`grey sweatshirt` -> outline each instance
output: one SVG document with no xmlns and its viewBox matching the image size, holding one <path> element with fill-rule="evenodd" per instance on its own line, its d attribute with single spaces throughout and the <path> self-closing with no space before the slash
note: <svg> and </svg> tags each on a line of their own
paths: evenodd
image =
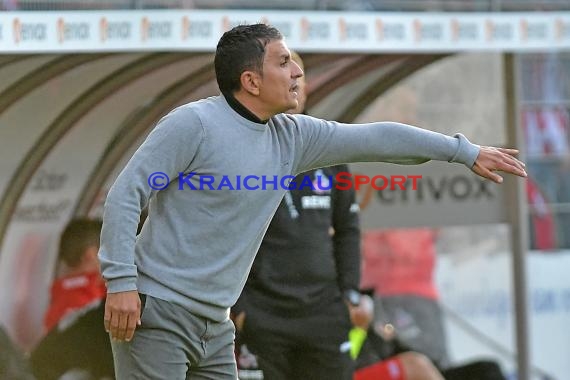
<svg viewBox="0 0 570 380">
<path fill-rule="evenodd" d="M 99 257 L 103 276 L 107 282 L 109 293 L 133 290 L 183 306 L 193 313 L 217 321 L 228 319 L 229 309 L 236 301 L 244 285 L 260 243 L 285 190 L 279 183 L 280 179 L 315 168 L 342 163 L 376 161 L 412 164 L 435 160 L 463 163 L 471 168 L 480 150 L 460 134 L 453 137 L 397 123 L 343 124 L 300 115 L 279 114 L 271 118 L 267 124 L 254 123 L 242 117 L 230 107 L 222 95 L 183 105 L 174 110 L 162 119 L 135 153 L 110 189 L 105 205 Z M 169 182 L 149 179 L 154 172 L 165 173 L 171 181 L 166 189 L 155 190 L 150 186 Z M 136 232 L 141 210 L 148 204 L 149 216 L 139 236 Z M 212 191 L 205 183 L 204 176 L 212 176 L 214 181 Z M 278 178 L 277 186 L 261 180 Z M 251 176 L 249 182 L 244 184 L 245 176 Z M 258 186 L 257 190 L 247 189 Z"/>
</svg>

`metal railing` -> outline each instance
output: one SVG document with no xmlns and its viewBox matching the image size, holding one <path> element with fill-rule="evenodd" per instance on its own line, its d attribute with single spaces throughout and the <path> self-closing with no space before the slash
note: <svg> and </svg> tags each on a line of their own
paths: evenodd
<svg viewBox="0 0 570 380">
<path fill-rule="evenodd" d="M 411 12 L 499 12 L 522 11 L 563 11 L 570 10 L 570 0 L 564 0 L 401 0 L 0 0 L 0 10 L 100 10 L 133 9 L 270 9 L 293 10 L 329 10 L 362 11 Z"/>
</svg>

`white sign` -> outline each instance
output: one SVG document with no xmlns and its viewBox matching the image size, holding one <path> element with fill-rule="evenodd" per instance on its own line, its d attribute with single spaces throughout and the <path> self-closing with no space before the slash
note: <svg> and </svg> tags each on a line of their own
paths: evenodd
<svg viewBox="0 0 570 380">
<path fill-rule="evenodd" d="M 438 272 L 436 277 L 441 294 L 441 301 L 447 310 L 461 319 L 462 324 L 448 314 L 447 333 L 450 354 L 456 363 L 486 357 L 491 357 L 500 361 L 503 368 L 509 375 L 509 379 L 514 379 L 515 369 L 514 311 L 511 269 L 512 255 L 506 252 L 497 252 L 492 255 L 477 255 L 457 260 L 451 255 L 439 255 L 438 260 Z M 570 362 L 567 358 L 570 351 L 570 332 L 567 327 L 570 320 L 570 279 L 566 272 L 570 262 L 570 250 L 557 252 L 531 252 L 528 256 L 528 287 L 529 329 L 531 346 L 530 365 L 533 380 L 545 379 L 540 374 L 549 374 L 552 380 L 566 380 L 570 371 Z"/>
<path fill-rule="evenodd" d="M 234 26 L 245 23 L 264 22 L 275 26 L 284 34 L 290 47 L 298 51 L 372 53 L 402 52 L 510 51 L 515 52 L 570 49 L 570 12 L 540 13 L 403 13 L 305 11 L 175 10 L 130 10 L 116 11 L 13 12 L 0 12 L 0 53 L 143 51 L 213 51 L 221 34 Z"/>
<path fill-rule="evenodd" d="M 370 184 L 361 184 L 358 194 L 362 209 L 361 216 L 361 223 L 363 230 L 382 228 L 467 225 L 506 222 L 504 202 L 504 185 L 498 185 L 475 175 L 463 165 L 436 161 L 414 166 L 377 163 L 365 163 L 351 164 L 350 169 L 354 176 L 365 175 L 371 179 Z M 406 182 L 402 185 L 398 184 L 403 177 Z"/>
</svg>

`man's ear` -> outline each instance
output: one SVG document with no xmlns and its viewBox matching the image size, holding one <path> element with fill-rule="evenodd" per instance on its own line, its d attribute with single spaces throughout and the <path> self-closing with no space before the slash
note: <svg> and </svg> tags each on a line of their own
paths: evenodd
<svg viewBox="0 0 570 380">
<path fill-rule="evenodd" d="M 261 79 L 259 74 L 253 71 L 244 71 L 240 76 L 241 87 L 248 93 L 255 96 L 259 96 L 260 90 Z"/>
</svg>

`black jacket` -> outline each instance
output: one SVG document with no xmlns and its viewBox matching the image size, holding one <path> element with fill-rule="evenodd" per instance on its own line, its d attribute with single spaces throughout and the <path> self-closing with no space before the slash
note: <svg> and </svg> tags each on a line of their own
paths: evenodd
<svg viewBox="0 0 570 380">
<path fill-rule="evenodd" d="M 319 169 L 300 174 L 295 180 L 296 188 L 285 195 L 275 214 L 256 257 L 245 288 L 233 310 L 235 314 L 252 307 L 259 307 L 271 312 L 299 315 L 308 314 L 339 297 L 345 289 L 359 289 L 360 273 L 360 235 L 358 213 L 354 190 L 340 190 L 335 188 L 336 174 L 349 171 L 345 164 L 333 167 Z"/>
<path fill-rule="evenodd" d="M 74 369 L 80 369 L 88 371 L 95 378 L 114 378 L 114 366 L 109 335 L 105 332 L 103 324 L 105 303 L 103 299 L 98 303 L 80 310 L 63 321 L 46 335 L 32 353 L 30 359 L 33 371 L 37 378 L 43 380 L 54 380 L 58 379 L 67 372 Z"/>
<path fill-rule="evenodd" d="M 35 379 L 29 366 L 29 364 L 26 360 L 23 354 L 14 344 L 4 329 L 0 326 L 0 380 L 33 380 Z"/>
</svg>

